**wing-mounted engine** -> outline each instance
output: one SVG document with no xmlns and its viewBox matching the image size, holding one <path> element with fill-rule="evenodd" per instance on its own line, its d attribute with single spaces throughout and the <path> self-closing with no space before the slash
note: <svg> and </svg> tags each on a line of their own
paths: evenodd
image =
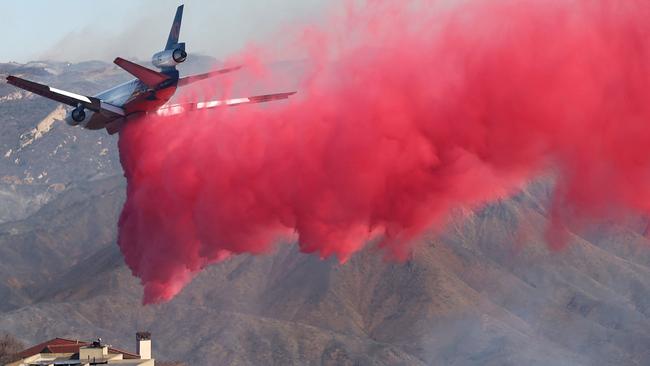
<svg viewBox="0 0 650 366">
<path fill-rule="evenodd" d="M 176 47 L 172 49 L 162 51 L 155 54 L 152 58 L 152 64 L 157 67 L 160 68 L 174 67 L 177 65 L 186 61 L 188 55 L 185 50 L 185 43 L 180 43 L 175 45 Z"/>
<path fill-rule="evenodd" d="M 69 112 L 65 119 L 66 123 L 71 126 L 79 126 L 77 125 L 85 126 L 88 122 L 94 113 L 95 112 L 85 110 L 84 106 L 79 105 Z"/>
</svg>

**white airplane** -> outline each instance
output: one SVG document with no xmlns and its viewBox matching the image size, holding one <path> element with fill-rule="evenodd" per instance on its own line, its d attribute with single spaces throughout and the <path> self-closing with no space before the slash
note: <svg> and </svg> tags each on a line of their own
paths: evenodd
<svg viewBox="0 0 650 366">
<path fill-rule="evenodd" d="M 185 43 L 178 43 L 184 5 L 180 5 L 177 10 L 164 51 L 153 54 L 152 64 L 161 70 L 153 70 L 118 57 L 113 62 L 137 78 L 117 86 L 93 96 L 86 96 L 66 91 L 12 76 L 7 77 L 8 83 L 31 92 L 74 107 L 65 120 L 71 126 L 81 126 L 90 130 L 106 129 L 109 134 L 115 134 L 123 127 L 129 117 L 140 114 L 155 113 L 164 116 L 217 107 L 266 102 L 285 99 L 296 93 L 290 92 L 231 99 L 169 105 L 169 101 L 178 88 L 202 80 L 238 70 L 240 66 L 180 78 L 176 66 L 186 60 L 188 55 L 185 50 Z"/>
</svg>

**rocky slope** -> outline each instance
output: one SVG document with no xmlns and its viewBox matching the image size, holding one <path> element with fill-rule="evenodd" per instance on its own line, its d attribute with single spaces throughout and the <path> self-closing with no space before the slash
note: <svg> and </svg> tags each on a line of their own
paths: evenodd
<svg viewBox="0 0 650 366">
<path fill-rule="evenodd" d="M 141 307 L 141 288 L 124 264 L 115 242 L 117 221 L 125 190 L 113 141 L 106 135 L 89 133 L 55 122 L 48 128 L 47 116 L 57 112 L 57 104 L 39 107 L 40 100 L 15 96 L 0 101 L 0 120 L 4 122 L 0 148 L 14 151 L 0 165 L 0 175 L 7 177 L 0 186 L 0 215 L 5 218 L 0 226 L 0 332 L 11 332 L 29 344 L 56 336 L 89 339 L 99 336 L 116 346 L 133 350 L 132 337 L 137 330 L 147 329 L 153 333 L 155 357 L 202 365 L 573 365 L 644 365 L 650 363 L 650 252 L 642 219 L 619 224 L 605 223 L 572 235 L 566 251 L 550 252 L 542 240 L 548 220 L 548 183 L 533 184 L 518 195 L 468 215 L 464 213 L 441 235 L 423 240 L 406 263 L 387 262 L 380 251 L 371 247 L 344 264 L 298 253 L 293 245 L 283 245 L 267 256 L 240 256 L 209 268 L 169 304 Z M 92 63 L 88 65 L 0 65 L 0 71 L 19 66 L 66 83 L 65 69 L 75 69 L 75 79 L 110 81 L 108 77 L 122 78 L 110 65 Z M 0 97 L 12 95 L 7 89 L 0 84 Z M 21 142 L 31 139 L 31 143 L 21 150 Z M 48 155 L 61 144 L 59 153 Z M 45 170 L 47 178 L 37 178 Z"/>
<path fill-rule="evenodd" d="M 131 75 L 115 65 L 97 61 L 89 61 L 76 64 L 57 62 L 34 62 L 26 64 L 0 64 L 0 125 L 2 129 L 0 136 L 0 223 L 24 218 L 62 191 L 68 184 L 122 174 L 117 148 L 117 137 L 101 132 L 91 133 L 81 128 L 71 128 L 61 121 L 70 108 L 14 87 L 4 82 L 7 75 L 11 74 L 66 90 L 92 96 L 110 87 L 131 79 Z M 218 64 L 216 60 L 203 56 L 195 56 L 181 69 L 184 74 L 203 72 Z"/>
</svg>

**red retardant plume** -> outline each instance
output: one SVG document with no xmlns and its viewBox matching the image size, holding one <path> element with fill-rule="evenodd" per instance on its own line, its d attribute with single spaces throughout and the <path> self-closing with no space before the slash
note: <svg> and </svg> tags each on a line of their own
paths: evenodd
<svg viewBox="0 0 650 366">
<path fill-rule="evenodd" d="M 633 0 L 495 0 L 458 2 L 370 0 L 364 5 L 350 3 L 345 14 L 320 30 L 316 25 L 304 31 L 300 44 L 309 55 L 309 71 L 295 97 L 274 105 L 243 106 L 217 111 L 194 112 L 172 117 L 151 116 L 128 124 L 121 133 L 119 145 L 129 192 L 119 224 L 119 243 L 128 265 L 145 286 L 145 304 L 171 300 L 202 268 L 238 253 L 269 253 L 278 242 L 297 241 L 302 251 L 326 257 L 334 255 L 343 262 L 374 238 L 390 254 L 402 259 L 425 231 L 443 229 L 451 210 L 460 206 L 474 208 L 514 193 L 529 181 L 544 173 L 557 179 L 551 217 L 557 223 L 549 231 L 549 245 L 561 246 L 562 236 L 556 228 L 577 217 L 598 217 L 622 210 L 650 213 L 650 2 Z"/>
</svg>

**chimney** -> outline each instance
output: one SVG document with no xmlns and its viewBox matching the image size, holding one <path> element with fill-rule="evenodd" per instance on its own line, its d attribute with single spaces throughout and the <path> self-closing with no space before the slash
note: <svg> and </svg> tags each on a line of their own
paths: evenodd
<svg viewBox="0 0 650 366">
<path fill-rule="evenodd" d="M 136 335 L 137 344 L 136 348 L 136 352 L 140 357 L 142 359 L 151 359 L 152 357 L 151 332 L 137 332 Z"/>
</svg>

